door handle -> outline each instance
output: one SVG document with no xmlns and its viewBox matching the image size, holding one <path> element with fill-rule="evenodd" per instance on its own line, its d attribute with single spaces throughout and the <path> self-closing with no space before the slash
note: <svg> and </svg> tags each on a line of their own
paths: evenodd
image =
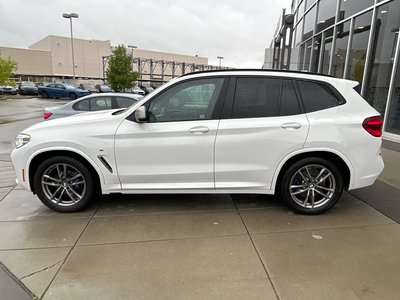
<svg viewBox="0 0 400 300">
<path fill-rule="evenodd" d="M 281 128 L 286 129 L 298 129 L 302 127 L 303 126 L 299 123 L 295 122 L 291 123 L 285 123 L 281 125 Z"/>
<path fill-rule="evenodd" d="M 198 127 L 194 127 L 190 129 L 189 128 L 189 132 L 195 134 L 203 134 L 209 132 L 210 129 L 208 127 L 202 126 L 196 126 Z"/>
</svg>

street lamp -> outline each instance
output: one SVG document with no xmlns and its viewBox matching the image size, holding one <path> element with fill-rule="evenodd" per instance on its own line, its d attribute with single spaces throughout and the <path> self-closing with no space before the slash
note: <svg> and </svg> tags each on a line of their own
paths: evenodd
<svg viewBox="0 0 400 300">
<path fill-rule="evenodd" d="M 76 13 L 72 13 L 68 14 L 67 13 L 63 13 L 63 18 L 66 18 L 70 20 L 70 24 L 71 38 L 72 58 L 73 72 L 73 79 L 75 84 L 75 68 L 74 55 L 73 38 L 72 22 L 72 18 L 77 18 L 80 16 Z"/>
<path fill-rule="evenodd" d="M 221 70 L 221 62 L 223 58 L 224 60 L 224 57 L 220 56 L 218 56 L 217 59 L 219 59 L 219 67 Z"/>
<path fill-rule="evenodd" d="M 128 48 L 131 48 L 132 64 L 131 69 L 132 67 L 132 71 L 133 71 L 134 61 L 134 50 L 132 49 L 136 49 L 139 47 L 132 45 L 128 45 Z M 141 72 L 140 67 L 140 63 L 138 59 L 138 69 L 139 77 L 141 76 L 140 73 Z"/>
</svg>

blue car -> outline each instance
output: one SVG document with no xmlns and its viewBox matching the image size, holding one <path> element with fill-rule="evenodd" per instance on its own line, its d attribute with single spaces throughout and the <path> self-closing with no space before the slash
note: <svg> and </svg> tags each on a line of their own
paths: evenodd
<svg viewBox="0 0 400 300">
<path fill-rule="evenodd" d="M 85 96 L 90 94 L 91 93 L 87 90 L 76 88 L 74 86 L 66 84 L 54 83 L 50 83 L 52 84 L 47 84 L 38 88 L 38 94 L 43 98 L 68 98 L 72 100 L 75 99 Z"/>
</svg>

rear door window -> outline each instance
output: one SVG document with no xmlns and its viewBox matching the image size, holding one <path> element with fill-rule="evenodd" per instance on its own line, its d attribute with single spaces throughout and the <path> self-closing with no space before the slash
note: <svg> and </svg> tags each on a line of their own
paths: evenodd
<svg viewBox="0 0 400 300">
<path fill-rule="evenodd" d="M 273 78 L 239 77 L 236 82 L 236 86 L 232 112 L 232 118 L 253 118 L 277 116 L 279 113 L 279 103 L 281 79 Z"/>
<path fill-rule="evenodd" d="M 338 98 L 330 87 L 324 84 L 316 82 L 297 80 L 297 83 L 305 109 L 307 113 L 326 109 L 334 107 L 342 104 L 340 99 Z"/>
<path fill-rule="evenodd" d="M 138 101 L 135 100 L 130 98 L 122 97 L 116 97 L 117 105 L 116 109 L 117 108 L 125 108 L 129 107 Z"/>
<path fill-rule="evenodd" d="M 301 109 L 299 104 L 294 86 L 292 80 L 290 80 L 284 79 L 282 83 L 282 91 L 280 104 L 279 115 L 282 116 L 287 116 L 301 114 Z"/>
<path fill-rule="evenodd" d="M 90 99 L 90 110 L 93 111 L 105 110 L 112 109 L 112 101 L 111 97 L 96 97 Z"/>
</svg>

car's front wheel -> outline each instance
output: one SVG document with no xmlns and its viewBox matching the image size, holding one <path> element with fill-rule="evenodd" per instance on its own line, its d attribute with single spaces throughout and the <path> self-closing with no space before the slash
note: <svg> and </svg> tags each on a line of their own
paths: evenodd
<svg viewBox="0 0 400 300">
<path fill-rule="evenodd" d="M 72 100 L 77 99 L 77 97 L 76 93 L 72 92 L 69 94 L 69 98 Z"/>
<path fill-rule="evenodd" d="M 94 183 L 90 172 L 86 166 L 79 161 L 73 158 L 64 156 L 57 156 L 48 159 L 40 164 L 35 174 L 34 181 L 35 190 L 39 198 L 45 205 L 54 210 L 60 212 L 74 212 L 82 210 L 89 203 L 94 191 Z"/>
<path fill-rule="evenodd" d="M 45 99 L 49 98 L 49 96 L 47 92 L 44 91 L 42 92 L 41 93 L 42 98 L 46 98 Z"/>
<path fill-rule="evenodd" d="M 316 157 L 312 157 L 303 159 L 293 164 L 286 172 L 283 177 L 281 187 L 281 194 L 288 205 L 297 212 L 305 214 L 319 214 L 325 212 L 334 206 L 340 197 L 343 191 L 343 176 L 340 170 L 332 162 L 322 158 Z"/>
</svg>

